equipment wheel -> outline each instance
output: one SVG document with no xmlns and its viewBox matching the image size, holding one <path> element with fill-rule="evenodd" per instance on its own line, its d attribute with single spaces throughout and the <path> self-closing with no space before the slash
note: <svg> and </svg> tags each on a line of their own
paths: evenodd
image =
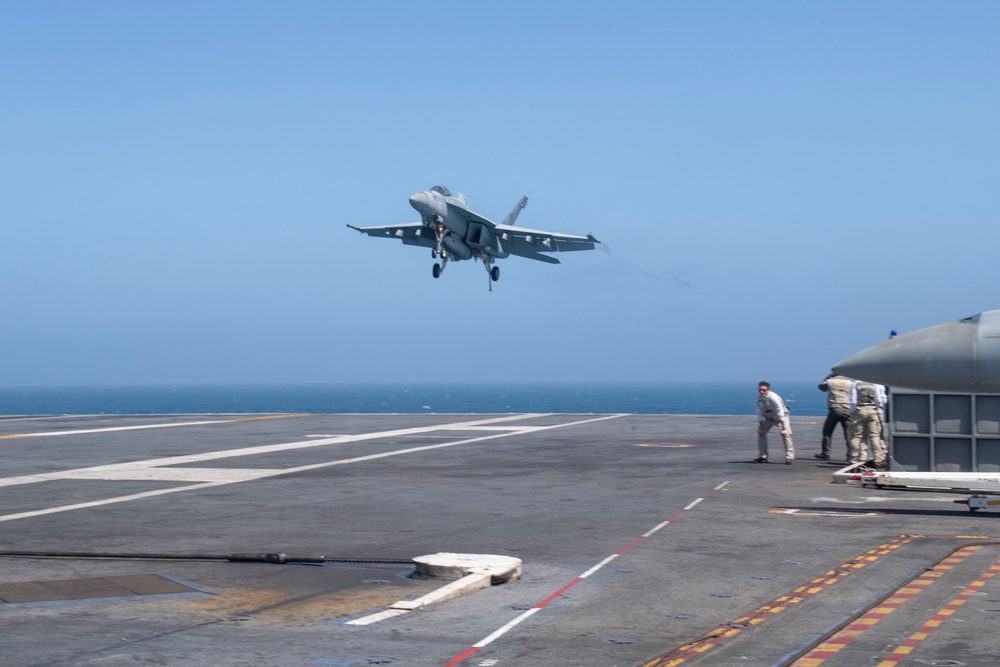
<svg viewBox="0 0 1000 667">
<path fill-rule="evenodd" d="M 494 282 L 499 280 L 500 270 L 498 266 L 494 266 L 490 273 L 491 278 Z"/>
<path fill-rule="evenodd" d="M 439 278 L 439 277 L 441 273 L 441 265 L 437 263 L 436 262 L 433 266 L 432 273 L 434 278 Z"/>
<path fill-rule="evenodd" d="M 437 258 L 437 248 L 432 248 L 431 254 L 432 256 L 432 258 Z"/>
</svg>

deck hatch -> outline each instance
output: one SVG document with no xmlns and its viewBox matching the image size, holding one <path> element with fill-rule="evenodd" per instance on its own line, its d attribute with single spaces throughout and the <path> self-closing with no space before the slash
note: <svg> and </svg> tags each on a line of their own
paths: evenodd
<svg viewBox="0 0 1000 667">
<path fill-rule="evenodd" d="M 189 593 L 203 594 L 208 591 L 184 583 L 180 580 L 156 574 L 139 574 L 118 576 L 22 582 L 0 583 L 0 603 L 12 604 L 21 603 L 52 602 L 85 600 L 107 598 L 156 596 Z"/>
</svg>

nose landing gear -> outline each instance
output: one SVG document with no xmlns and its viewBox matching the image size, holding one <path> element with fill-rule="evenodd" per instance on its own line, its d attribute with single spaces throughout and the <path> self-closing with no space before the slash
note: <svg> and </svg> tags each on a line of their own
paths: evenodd
<svg viewBox="0 0 1000 667">
<path fill-rule="evenodd" d="M 441 263 L 435 263 L 432 268 L 432 274 L 435 279 L 439 278 L 447 264 L 449 258 L 443 246 L 443 241 L 445 233 L 445 228 L 442 222 L 435 217 L 424 220 L 424 224 L 433 228 L 435 233 L 437 245 L 432 250 L 431 254 L 433 258 L 441 257 Z"/>
</svg>

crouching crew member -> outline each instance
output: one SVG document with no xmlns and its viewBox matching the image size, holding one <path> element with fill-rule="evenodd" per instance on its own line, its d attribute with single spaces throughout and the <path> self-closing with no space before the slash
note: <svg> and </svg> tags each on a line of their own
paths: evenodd
<svg viewBox="0 0 1000 667">
<path fill-rule="evenodd" d="M 759 392 L 756 403 L 758 422 L 758 458 L 754 459 L 753 463 L 768 463 L 768 455 L 767 432 L 774 426 L 778 426 L 785 448 L 785 464 L 792 465 L 794 458 L 794 451 L 789 414 L 787 407 L 781 397 L 770 390 L 769 382 L 760 382 L 758 388 Z"/>
</svg>

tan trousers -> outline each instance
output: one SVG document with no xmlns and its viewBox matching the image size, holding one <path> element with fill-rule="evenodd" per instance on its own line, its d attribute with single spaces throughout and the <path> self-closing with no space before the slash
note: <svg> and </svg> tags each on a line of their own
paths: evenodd
<svg viewBox="0 0 1000 667">
<path fill-rule="evenodd" d="M 849 449 L 851 463 L 873 460 L 880 465 L 885 464 L 887 457 L 886 445 L 882 435 L 883 427 L 881 410 L 874 406 L 858 406 L 851 416 L 851 423 Z M 868 444 L 871 448 L 871 456 L 869 457 Z"/>
<path fill-rule="evenodd" d="M 790 420 L 787 416 L 781 420 L 775 420 L 767 419 L 758 422 L 758 447 L 759 455 L 766 458 L 768 455 L 767 432 L 774 426 L 778 426 L 780 434 L 782 438 L 785 449 L 785 458 L 790 459 L 794 458 L 794 448 L 792 438 L 792 433 Z"/>
</svg>

